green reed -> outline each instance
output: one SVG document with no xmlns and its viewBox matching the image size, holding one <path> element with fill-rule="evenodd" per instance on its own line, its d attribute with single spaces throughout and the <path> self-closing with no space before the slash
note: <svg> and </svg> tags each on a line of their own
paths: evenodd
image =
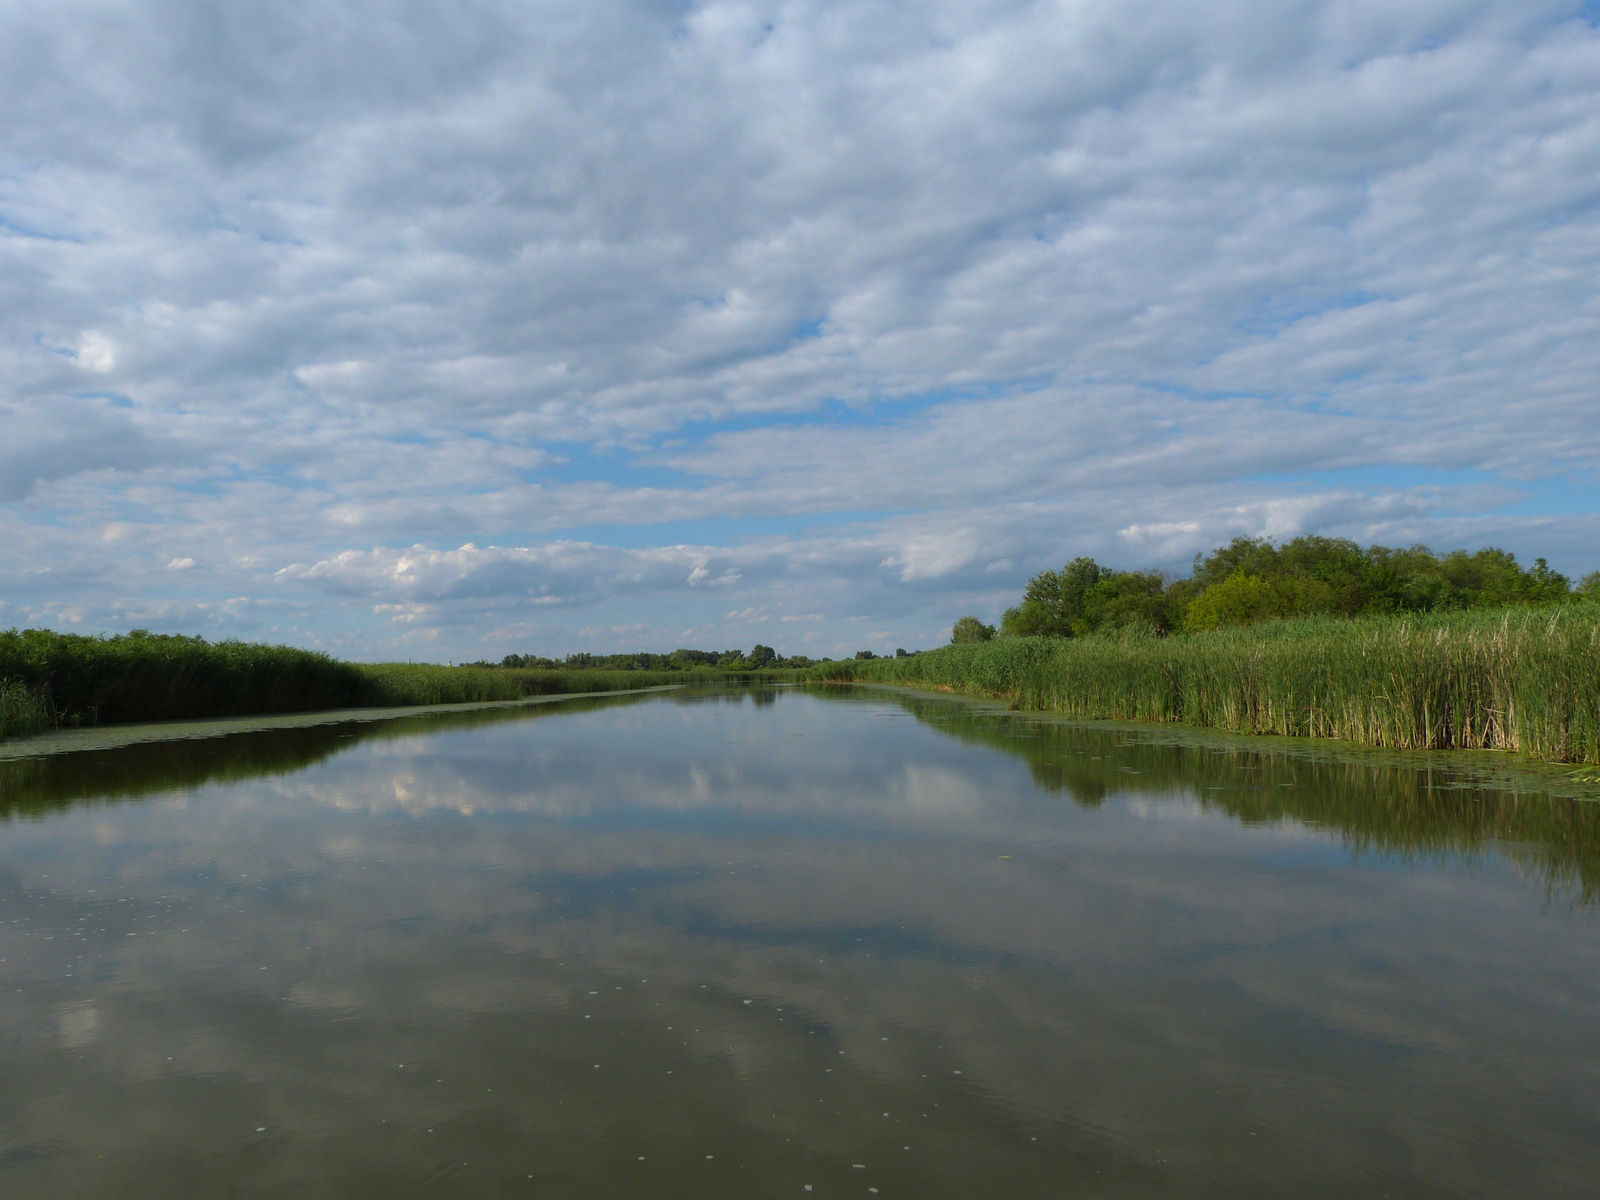
<svg viewBox="0 0 1600 1200">
<path fill-rule="evenodd" d="M 799 678 L 800 671 L 718 672 L 451 667 L 428 664 L 354 664 L 298 648 L 140 633 L 115 637 L 88 637 L 30 630 L 0 632 L 0 737 L 20 736 L 62 726 L 298 712 L 343 708 L 405 706 L 516 700 L 543 695 L 610 692 L 675 683 Z"/>
<path fill-rule="evenodd" d="M 1194 634 L 1071 639 L 1017 638 L 949 647 L 906 658 L 845 661 L 816 669 L 812 678 L 896 682 L 1013 699 L 1016 707 L 1086 718 L 1178 722 L 1245 733 L 1329 738 L 1402 749 L 1487 748 L 1516 751 L 1551 762 L 1600 763 L 1600 608 L 1576 605 L 1553 610 L 1511 610 L 1348 619 L 1308 618 Z"/>
<path fill-rule="evenodd" d="M 25 684 L 17 680 L 3 679 L 0 683 L 0 738 L 28 735 L 45 731 L 56 725 L 53 712 L 45 699 L 31 691 Z"/>
<path fill-rule="evenodd" d="M 513 669 L 390 663 L 358 666 L 372 691 L 369 703 L 391 706 L 427 705 L 519 700 L 530 696 L 605 692 L 650 687 L 684 681 L 684 672 Z"/>
</svg>

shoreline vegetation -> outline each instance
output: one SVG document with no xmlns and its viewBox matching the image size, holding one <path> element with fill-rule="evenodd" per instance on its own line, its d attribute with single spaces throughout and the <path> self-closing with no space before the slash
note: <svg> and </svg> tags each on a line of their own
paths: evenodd
<svg viewBox="0 0 1600 1200">
<path fill-rule="evenodd" d="M 1003 613 L 999 633 L 1003 636 L 1079 637 L 1098 632 L 1137 628 L 1154 633 L 1201 632 L 1286 618 L 1321 616 L 1340 618 L 1518 608 L 1547 608 L 1575 602 L 1600 603 L 1600 570 L 1574 582 L 1539 560 L 1524 568 L 1510 552 L 1495 548 L 1437 554 L 1421 544 L 1403 550 L 1374 544 L 1364 549 L 1348 540 L 1305 535 L 1280 546 L 1266 539 L 1241 538 L 1194 559 L 1191 576 L 1176 579 L 1155 571 L 1125 571 L 1105 567 L 1081 556 L 1058 571 L 1044 571 L 1029 580 L 1019 604 Z M 989 640 L 995 629 L 970 616 L 959 619 L 953 632 L 955 642 Z"/>
<path fill-rule="evenodd" d="M 625 665 L 641 658 L 669 661 L 672 656 L 572 656 L 568 664 L 534 658 L 527 665 L 474 663 L 457 666 L 403 663 L 364 664 L 340 661 L 322 653 L 289 647 L 136 632 L 110 637 L 90 637 L 37 630 L 0 632 L 0 738 L 26 736 L 58 729 L 103 724 L 310 712 L 348 708 L 385 708 L 519 700 L 542 695 L 606 693 L 677 683 L 800 679 L 804 672 L 760 645 L 751 655 L 705 652 L 688 665 Z"/>
<path fill-rule="evenodd" d="M 1421 545 L 1401 550 L 1305 536 L 1282 545 L 1245 537 L 1196 558 L 1190 578 L 1108 569 L 1085 557 L 1034 577 L 997 628 L 969 615 L 955 621 L 951 646 L 885 657 L 864 650 L 843 661 L 786 658 L 767 645 L 743 650 L 567 656 L 563 661 L 524 654 L 460 665 L 351 663 L 296 648 L 148 633 L 90 637 L 37 630 L 0 632 L 0 739 L 83 725 L 519 700 L 542 695 L 601 693 L 687 682 L 863 682 L 896 684 L 1008 700 L 1015 708 L 1078 718 L 1184 724 L 1235 733 L 1327 738 L 1405 750 L 1494 749 L 1552 763 L 1600 767 L 1600 571 L 1574 583 L 1539 560 L 1529 569 L 1498 548 L 1438 555 Z"/>
<path fill-rule="evenodd" d="M 1329 738 L 1394 749 L 1487 749 L 1511 751 L 1551 763 L 1600 765 L 1600 605 L 1577 604 L 1548 609 L 1517 609 L 1344 618 L 1310 617 L 1161 637 L 1139 629 L 1074 638 L 1010 637 L 959 644 L 904 657 L 846 660 L 812 669 L 811 677 L 840 682 L 890 683 L 1009 700 L 1018 710 L 1050 712 L 1076 718 L 1178 723 L 1236 733 Z"/>
<path fill-rule="evenodd" d="M 1550 794 L 1539 774 L 1524 775 L 1507 760 L 1469 766 L 1457 755 L 1417 761 L 1348 756 L 1282 741 L 1171 736 L 1156 728 L 1130 739 L 1129 727 L 1033 722 L 1011 713 L 902 693 L 893 695 L 909 714 L 945 736 L 995 749 L 1026 763 L 1037 786 L 1088 809 L 1129 791 L 1155 799 L 1191 793 L 1204 808 L 1220 811 L 1249 826 L 1295 820 L 1337 834 L 1352 851 L 1411 856 L 1459 855 L 1469 859 L 1496 848 L 1554 894 L 1571 891 L 1582 904 L 1600 903 L 1600 806 L 1575 796 Z M 0 821 L 39 817 L 89 800 L 113 804 L 179 788 L 283 774 L 321 762 L 359 743 L 378 743 L 429 731 L 477 728 L 530 718 L 524 710 L 491 707 L 385 716 L 367 723 L 321 723 L 242 730 L 191 741 L 160 740 L 127 744 L 115 755 L 58 754 L 0 759 Z M 650 695 L 636 692 L 577 698 L 547 713 L 589 711 L 644 702 Z M 676 692 L 669 703 L 702 703 L 694 693 Z M 1465 788 L 1473 802 L 1460 803 Z"/>
<path fill-rule="evenodd" d="M 1361 745 L 1409 750 L 1493 749 L 1557 764 L 1600 765 L 1600 571 L 1574 583 L 1538 559 L 1530 569 L 1499 548 L 1436 554 L 1423 545 L 1403 550 L 1307 535 L 1284 544 L 1244 537 L 1195 559 L 1191 577 L 1175 580 L 1158 572 L 1113 570 L 1084 557 L 1030 579 L 1019 604 L 1005 611 L 998 629 L 969 614 L 955 622 L 949 647 L 888 659 L 868 654 L 813 669 L 812 676 L 837 681 L 892 683 L 1008 700 L 1019 710 L 1057 713 L 1074 718 L 1176 723 L 1243 734 L 1330 738 Z"/>
</svg>

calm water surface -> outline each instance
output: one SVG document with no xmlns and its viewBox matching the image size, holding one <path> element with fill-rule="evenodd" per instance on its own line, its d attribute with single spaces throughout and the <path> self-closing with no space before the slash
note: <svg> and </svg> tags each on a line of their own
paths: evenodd
<svg viewBox="0 0 1600 1200">
<path fill-rule="evenodd" d="M 1177 735 L 1066 725 L 866 690 L 666 693 L 662 695 L 262 733 L 0 763 L 0 1193 L 8 1197 L 883 1197 L 1595 1197 L 1600 1187 L 1600 806 L 1463 787 L 1412 769 L 1174 740 Z"/>
</svg>

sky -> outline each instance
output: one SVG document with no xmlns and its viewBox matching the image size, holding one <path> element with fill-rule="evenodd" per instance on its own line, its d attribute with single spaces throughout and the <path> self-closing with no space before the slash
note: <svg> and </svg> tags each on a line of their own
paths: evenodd
<svg viewBox="0 0 1600 1200">
<path fill-rule="evenodd" d="M 1194 555 L 1235 537 L 1316 534 L 1441 549 L 1498 545 L 1577 576 L 1600 567 L 1600 11 L 1596 0 L 797 0 L 710 4 L 643 0 L 7 0 L 0 8 L 0 625 L 110 633 L 135 628 L 308 645 L 357 659 L 493 660 L 510 653 L 770 646 L 814 657 L 937 645 L 963 612 L 994 620 L 1032 574 L 1086 553 L 1109 565 L 1186 572 Z"/>
</svg>

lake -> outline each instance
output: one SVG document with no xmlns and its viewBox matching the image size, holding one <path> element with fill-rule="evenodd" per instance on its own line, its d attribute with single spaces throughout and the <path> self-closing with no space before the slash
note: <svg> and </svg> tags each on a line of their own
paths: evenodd
<svg viewBox="0 0 1600 1200">
<path fill-rule="evenodd" d="M 237 733 L 0 761 L 0 1193 L 8 1197 L 875 1197 L 1587 1197 L 1600 1189 L 1600 804 L 1477 779 L 1455 756 L 1431 760 L 1047 720 L 965 702 L 863 689 L 687 690 Z"/>
</svg>

